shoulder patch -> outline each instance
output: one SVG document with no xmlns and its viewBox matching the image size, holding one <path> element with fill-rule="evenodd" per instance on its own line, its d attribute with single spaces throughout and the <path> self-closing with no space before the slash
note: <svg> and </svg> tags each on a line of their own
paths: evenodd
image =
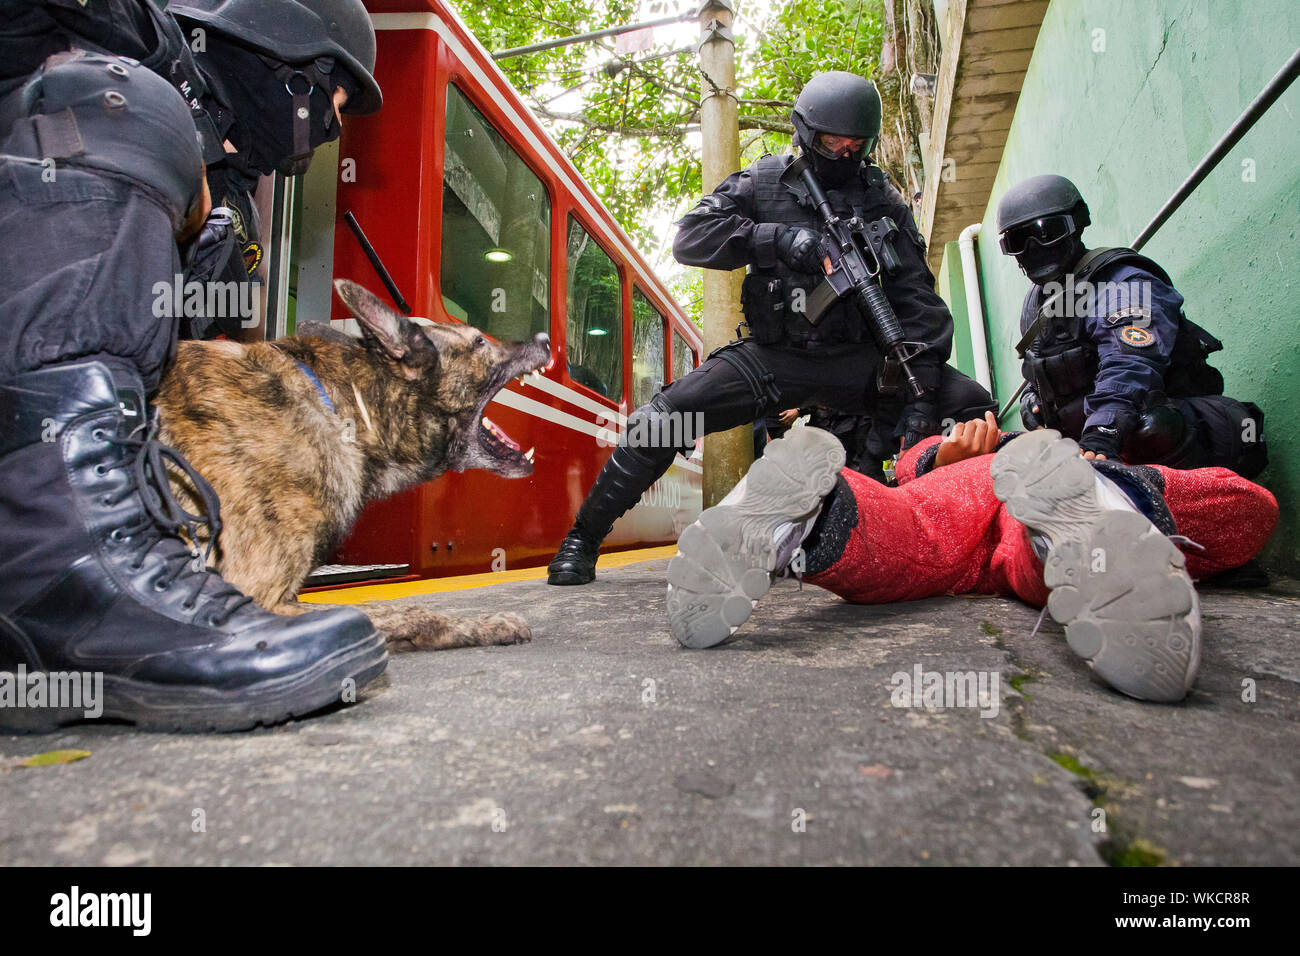
<svg viewBox="0 0 1300 956">
<path fill-rule="evenodd" d="M 1137 318 L 1148 320 L 1152 317 L 1152 309 L 1147 306 L 1129 306 L 1109 314 L 1104 318 L 1108 326 L 1116 326 L 1126 319 L 1131 320 Z"/>
<path fill-rule="evenodd" d="M 256 272 L 262 261 L 263 257 L 263 249 L 259 242 L 252 241 L 245 244 L 242 251 L 244 264 L 247 271 L 250 276 Z"/>
<path fill-rule="evenodd" d="M 1156 335 L 1148 329 L 1132 325 L 1126 327 L 1119 332 L 1119 337 L 1123 343 L 1136 348 L 1144 348 L 1153 345 L 1156 341 Z"/>
</svg>

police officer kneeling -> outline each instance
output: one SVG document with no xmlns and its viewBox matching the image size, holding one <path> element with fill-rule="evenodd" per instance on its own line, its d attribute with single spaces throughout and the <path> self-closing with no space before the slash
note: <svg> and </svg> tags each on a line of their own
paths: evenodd
<svg viewBox="0 0 1300 956">
<path fill-rule="evenodd" d="M 630 417 L 625 435 L 665 436 L 663 441 L 621 442 L 603 468 L 548 569 L 551 585 L 581 585 L 593 581 L 598 547 L 615 523 L 668 468 L 678 451 L 689 454 L 694 445 L 666 439 L 686 430 L 672 427 L 674 416 L 689 422 L 702 413 L 704 432 L 727 430 L 802 404 L 821 403 L 845 413 L 869 415 L 893 437 L 892 445 L 878 459 L 940 431 L 942 420 L 977 418 L 994 406 L 986 390 L 947 365 L 953 332 L 952 316 L 936 292 L 910 211 L 879 168 L 866 162 L 880 132 L 881 100 L 872 83 L 851 73 L 832 72 L 814 76 L 800 93 L 791 115 L 802 157 L 768 155 L 729 177 L 679 221 L 674 256 L 684 264 L 722 270 L 750 266 L 741 297 L 750 336 L 716 350 L 696 370 L 671 384 Z M 801 173 L 808 164 L 837 217 L 883 225 L 892 242 L 882 289 L 914 351 L 908 362 L 921 392 L 906 391 L 882 400 L 877 377 L 885 362 L 857 306 L 849 296 L 826 299 L 824 224 Z"/>
<path fill-rule="evenodd" d="M 1019 350 L 1027 386 L 1020 409 L 1026 428 L 1050 427 L 1077 441 L 1085 455 L 1179 468 L 1223 466 L 1251 479 L 1267 465 L 1262 411 L 1255 405 L 1223 396 L 1223 375 L 1207 363 L 1207 355 L 1222 349 L 1222 343 L 1183 315 L 1183 300 L 1163 267 L 1128 248 L 1085 248 L 1080 233 L 1090 222 L 1088 207 L 1073 183 L 1061 176 L 1043 175 L 1024 180 L 1005 193 L 996 212 L 1002 252 L 1014 257 L 1033 285 L 1023 304 Z"/>
</svg>

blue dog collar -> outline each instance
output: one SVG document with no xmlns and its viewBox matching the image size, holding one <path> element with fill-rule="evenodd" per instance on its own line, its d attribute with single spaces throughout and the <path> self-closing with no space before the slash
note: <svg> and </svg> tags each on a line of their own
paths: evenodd
<svg viewBox="0 0 1300 956">
<path fill-rule="evenodd" d="M 298 366 L 305 376 L 313 383 L 326 407 L 332 413 L 336 412 L 334 406 L 326 390 L 321 382 L 312 369 L 303 363 L 295 360 Z"/>
</svg>

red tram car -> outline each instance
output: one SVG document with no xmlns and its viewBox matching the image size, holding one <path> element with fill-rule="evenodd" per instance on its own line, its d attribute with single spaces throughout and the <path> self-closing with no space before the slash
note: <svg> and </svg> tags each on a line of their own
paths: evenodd
<svg viewBox="0 0 1300 956">
<path fill-rule="evenodd" d="M 509 384 L 488 407 L 487 415 L 523 448 L 535 447 L 535 474 L 511 481 L 480 470 L 448 475 L 370 507 L 334 560 L 348 568 L 309 581 L 309 585 L 483 572 L 542 564 L 554 551 L 632 410 L 648 401 L 656 389 L 699 364 L 700 335 L 612 217 L 453 10 L 440 0 L 377 0 L 368 3 L 378 35 L 377 77 L 386 96 L 382 112 L 348 119 L 340 141 L 319 152 L 308 175 L 277 190 L 270 265 L 268 334 L 292 330 L 295 316 L 348 318 L 330 291 L 330 276 L 352 277 L 382 296 L 384 286 L 344 219 L 352 212 L 414 313 L 436 322 L 467 322 L 500 339 L 522 339 L 546 330 L 554 358 L 545 370 Z M 616 526 L 607 543 L 616 547 L 669 544 L 701 511 L 701 469 L 697 453 L 691 461 L 679 457 L 670 470 Z"/>
</svg>

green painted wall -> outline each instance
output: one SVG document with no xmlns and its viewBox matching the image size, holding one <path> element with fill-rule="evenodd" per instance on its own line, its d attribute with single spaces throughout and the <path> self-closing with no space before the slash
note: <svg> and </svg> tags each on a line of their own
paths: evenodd
<svg viewBox="0 0 1300 956">
<path fill-rule="evenodd" d="M 1088 201 L 1093 223 L 1083 235 L 1088 246 L 1129 244 L 1239 114 L 1300 45 L 1300 10 L 1294 0 L 1257 0 L 1243 4 L 1206 0 L 1054 0 L 1044 18 L 983 224 L 979 252 L 992 362 L 1000 400 L 1004 403 L 1022 380 L 1014 352 L 1021 302 L 1030 285 L 1011 260 L 1001 255 L 996 242 L 995 204 L 1009 186 L 1029 176 L 1052 172 L 1072 178 Z M 1274 570 L 1300 574 L 1300 440 L 1291 417 L 1300 407 L 1300 261 L 1300 81 L 1277 102 L 1143 250 L 1168 270 L 1186 301 L 1186 314 L 1225 341 L 1226 349 L 1212 360 L 1225 374 L 1228 395 L 1257 402 L 1265 412 L 1272 464 L 1259 480 L 1277 495 L 1283 516 L 1264 558 Z"/>
<path fill-rule="evenodd" d="M 954 332 L 952 350 L 949 363 L 970 377 L 974 378 L 974 366 L 963 275 L 961 268 L 959 245 L 955 240 L 946 243 L 937 281 L 936 290 L 949 306 L 954 320 Z"/>
</svg>

